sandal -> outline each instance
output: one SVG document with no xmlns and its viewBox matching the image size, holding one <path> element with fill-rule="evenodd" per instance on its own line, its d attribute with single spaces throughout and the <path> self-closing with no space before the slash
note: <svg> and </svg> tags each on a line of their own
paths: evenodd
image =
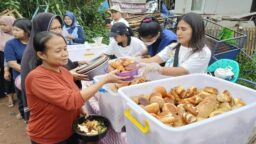
<svg viewBox="0 0 256 144">
<path fill-rule="evenodd" d="M 14 106 L 14 101 L 12 97 L 8 96 L 8 107 L 10 108 Z"/>
<path fill-rule="evenodd" d="M 22 119 L 22 117 L 20 113 L 16 115 L 16 117 L 18 120 Z"/>
<path fill-rule="evenodd" d="M 9 108 L 14 107 L 14 104 L 13 103 L 9 103 L 8 106 Z"/>
</svg>

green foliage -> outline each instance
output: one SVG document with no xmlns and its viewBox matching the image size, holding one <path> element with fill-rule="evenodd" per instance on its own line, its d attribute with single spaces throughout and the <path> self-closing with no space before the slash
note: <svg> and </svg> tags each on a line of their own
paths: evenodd
<svg viewBox="0 0 256 144">
<path fill-rule="evenodd" d="M 2 1 L 1 4 L 0 9 L 4 8 L 7 9 L 18 9 L 16 10 L 20 9 L 20 1 L 18 0 L 0 0 Z"/>
<path fill-rule="evenodd" d="M 239 64 L 240 68 L 240 73 L 239 77 L 242 78 L 244 78 L 251 81 L 256 82 L 256 63 L 254 61 L 256 61 L 256 54 L 254 57 L 253 55 L 254 62 L 246 56 L 244 55 L 246 54 L 241 53 L 238 59 Z M 254 86 L 246 82 L 242 81 L 238 81 L 238 83 L 251 88 L 256 89 L 256 86 Z"/>
<path fill-rule="evenodd" d="M 108 31 L 105 26 L 104 19 L 105 15 L 104 11 L 98 11 L 98 8 L 100 5 L 104 0 L 50 0 L 1 0 L 0 11 L 2 11 L 8 8 L 11 9 L 16 9 L 25 17 L 30 18 L 31 19 L 38 6 L 39 8 L 39 12 L 43 12 L 46 6 L 48 5 L 49 7 L 48 11 L 61 16 L 68 10 L 69 11 L 74 12 L 75 15 L 79 23 L 84 29 L 86 36 L 86 41 L 92 42 L 92 38 L 98 36 L 102 36 L 104 37 L 103 42 L 107 44 L 108 40 L 107 35 Z"/>
</svg>

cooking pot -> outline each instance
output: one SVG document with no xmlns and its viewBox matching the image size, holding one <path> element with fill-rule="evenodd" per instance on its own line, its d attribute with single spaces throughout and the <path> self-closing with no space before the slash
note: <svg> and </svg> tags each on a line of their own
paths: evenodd
<svg viewBox="0 0 256 144">
<path fill-rule="evenodd" d="M 92 80 L 94 76 L 101 75 L 106 73 L 105 69 L 107 68 L 108 64 L 108 60 L 109 60 L 108 56 L 104 55 L 101 55 L 93 59 L 86 64 L 84 64 L 80 66 L 79 67 L 76 72 L 81 74 L 85 74 L 88 75 L 89 79 L 91 79 Z"/>
</svg>

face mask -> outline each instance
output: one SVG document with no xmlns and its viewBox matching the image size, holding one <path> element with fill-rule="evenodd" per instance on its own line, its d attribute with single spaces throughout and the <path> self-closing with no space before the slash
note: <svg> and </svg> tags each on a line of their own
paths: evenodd
<svg viewBox="0 0 256 144">
<path fill-rule="evenodd" d="M 157 40 L 159 36 L 159 33 L 152 42 L 145 42 L 144 41 L 145 45 L 149 46 L 155 43 Z"/>
<path fill-rule="evenodd" d="M 155 41 L 151 42 L 145 42 L 144 41 L 145 45 L 149 46 L 153 44 Z"/>
<path fill-rule="evenodd" d="M 144 42 L 146 46 L 147 45 L 148 46 L 153 44 L 157 41 L 157 37 L 154 41 L 150 42 Z"/>
</svg>

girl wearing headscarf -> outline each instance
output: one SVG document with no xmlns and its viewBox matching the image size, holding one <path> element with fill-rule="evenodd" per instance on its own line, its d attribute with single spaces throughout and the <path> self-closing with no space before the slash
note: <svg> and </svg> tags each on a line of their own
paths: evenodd
<svg viewBox="0 0 256 144">
<path fill-rule="evenodd" d="M 22 93 L 22 97 L 25 115 L 25 120 L 28 120 L 28 113 L 29 109 L 27 107 L 27 103 L 25 91 L 25 79 L 29 72 L 31 71 L 39 65 L 37 56 L 36 55 L 33 44 L 33 38 L 35 34 L 43 31 L 49 31 L 57 33 L 62 33 L 62 20 L 60 16 L 57 16 L 51 13 L 40 13 L 35 17 L 33 18 L 32 23 L 32 28 L 28 45 L 24 52 L 21 64 L 21 79 Z M 69 60 L 68 64 L 65 67 L 70 70 L 75 80 L 86 80 L 87 76 L 85 75 L 76 73 L 73 69 L 78 66 L 78 63 L 74 63 Z M 81 83 L 76 83 L 81 87 Z"/>
<path fill-rule="evenodd" d="M 21 68 L 21 61 L 23 54 L 28 42 L 31 29 L 31 21 L 27 19 L 23 18 L 16 20 L 13 25 L 13 36 L 16 37 L 12 39 L 7 42 L 5 46 L 4 53 L 6 61 L 7 62 L 9 67 L 12 68 L 12 77 L 14 81 L 18 76 L 20 74 Z M 17 118 L 24 118 L 24 114 L 23 105 L 21 98 L 21 92 L 16 85 L 15 89 L 16 95 L 18 99 L 19 103 L 19 110 L 20 114 L 17 115 Z"/>
<path fill-rule="evenodd" d="M 12 81 L 5 81 L 5 79 L 11 80 L 10 77 L 10 75 L 9 68 L 4 66 L 4 48 L 7 41 L 13 38 L 12 33 L 12 26 L 15 20 L 16 19 L 12 16 L 1 16 L 0 19 L 0 97 L 2 97 L 5 95 L 5 91 L 7 94 L 9 99 L 8 102 L 9 106 L 12 106 L 13 104 L 13 100 L 12 98 L 15 93 L 14 94 L 13 83 L 10 82 Z M 5 74 L 5 78 L 4 76 Z"/>
<path fill-rule="evenodd" d="M 83 30 L 81 26 L 78 25 L 76 18 L 72 12 L 67 11 L 64 16 L 64 23 L 63 30 L 63 34 L 69 45 L 79 44 L 83 44 L 85 41 L 85 35 Z"/>
</svg>

